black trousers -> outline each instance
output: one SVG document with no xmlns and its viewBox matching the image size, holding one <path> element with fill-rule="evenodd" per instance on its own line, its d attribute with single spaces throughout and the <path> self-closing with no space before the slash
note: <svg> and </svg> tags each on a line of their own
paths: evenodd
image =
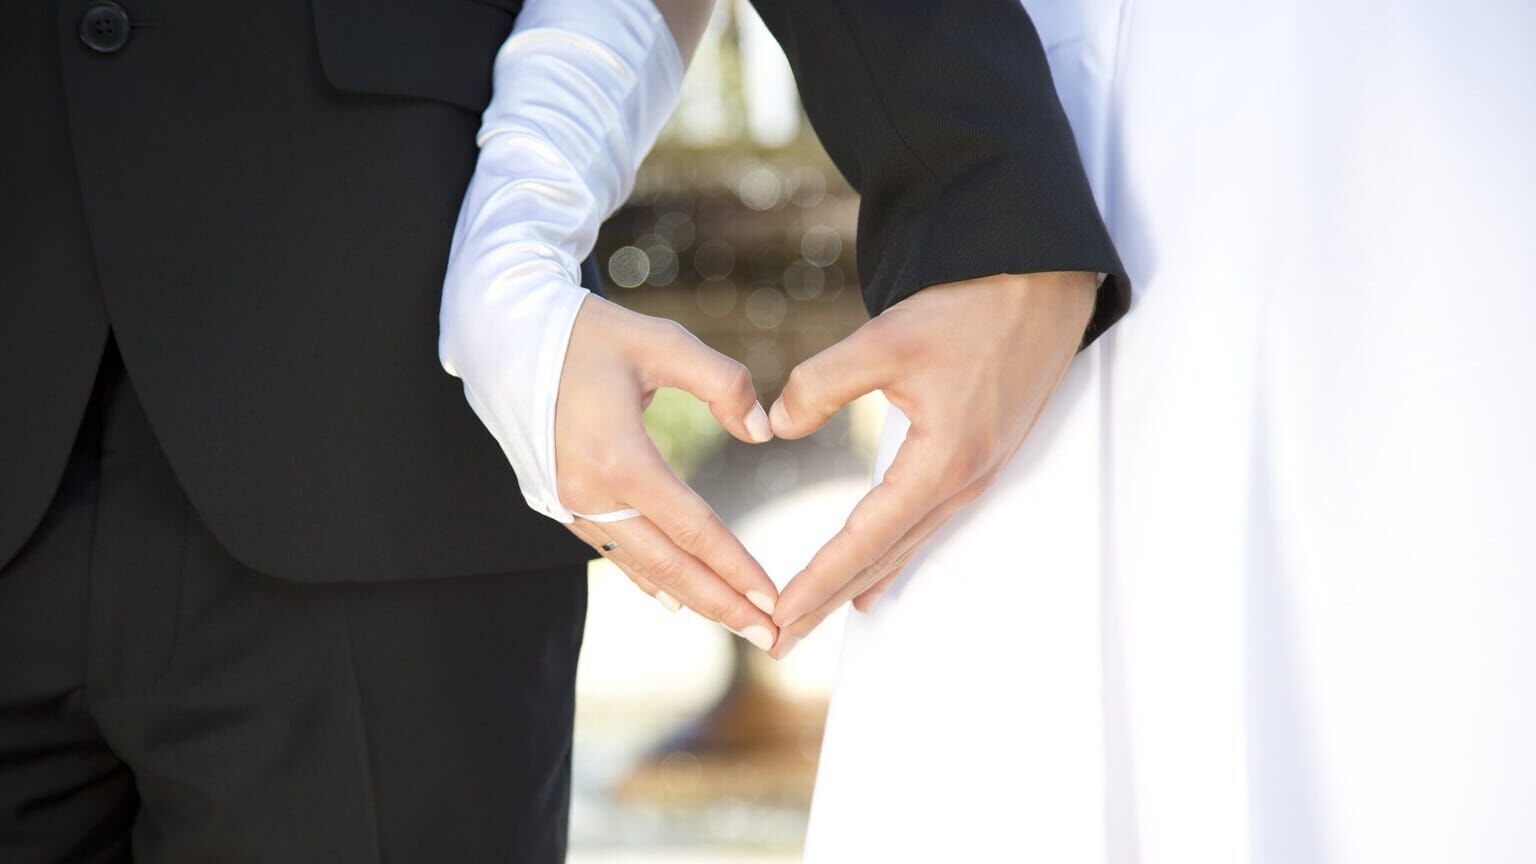
<svg viewBox="0 0 1536 864">
<path fill-rule="evenodd" d="M 563 861 L 566 843 L 574 677 L 587 599 L 583 568 L 387 584 L 301 585 L 268 577 L 232 559 L 201 523 L 172 475 L 113 349 L 108 350 L 85 423 L 53 506 L 22 552 L 0 571 L 0 862 L 498 862 Z"/>
</svg>

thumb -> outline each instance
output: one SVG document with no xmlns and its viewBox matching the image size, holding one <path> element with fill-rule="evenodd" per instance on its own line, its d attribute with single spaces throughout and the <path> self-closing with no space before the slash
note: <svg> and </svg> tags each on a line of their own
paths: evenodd
<svg viewBox="0 0 1536 864">
<path fill-rule="evenodd" d="M 871 321 L 847 337 L 801 363 L 792 370 L 784 389 L 770 411 L 773 432 L 780 437 L 791 439 L 801 438 L 817 430 L 846 405 L 861 396 L 887 385 L 893 373 L 894 358 L 873 326 Z"/>
<path fill-rule="evenodd" d="M 685 390 L 706 403 L 721 426 L 733 436 L 747 443 L 764 443 L 773 437 L 768 417 L 758 400 L 749 371 L 743 364 L 707 346 L 681 325 L 668 322 L 664 336 L 652 346 L 646 364 L 657 384 Z"/>
</svg>

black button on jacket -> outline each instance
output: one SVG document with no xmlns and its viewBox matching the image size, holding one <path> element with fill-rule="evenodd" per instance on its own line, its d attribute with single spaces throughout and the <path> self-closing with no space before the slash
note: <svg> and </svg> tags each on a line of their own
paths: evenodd
<svg viewBox="0 0 1536 864">
<path fill-rule="evenodd" d="M 121 49 L 127 42 L 129 35 L 129 22 L 125 11 L 118 3 L 108 2 L 95 2 L 86 7 L 80 21 L 79 33 L 81 40 L 87 47 L 102 53 L 112 53 Z"/>
</svg>

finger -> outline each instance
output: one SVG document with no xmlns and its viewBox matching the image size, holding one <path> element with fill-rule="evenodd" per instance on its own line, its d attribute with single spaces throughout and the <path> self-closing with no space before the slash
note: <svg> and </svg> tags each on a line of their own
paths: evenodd
<svg viewBox="0 0 1536 864">
<path fill-rule="evenodd" d="M 888 562 L 872 568 L 855 581 L 860 587 L 851 593 L 852 597 L 850 602 L 861 612 L 868 612 L 900 576 L 926 543 L 938 529 L 935 530 L 906 548 Z"/>
<path fill-rule="evenodd" d="M 822 623 L 844 604 L 853 601 L 857 607 L 858 599 L 878 589 L 883 593 L 882 585 L 888 587 L 917 553 L 921 543 L 908 547 L 904 554 L 898 555 L 893 551 L 850 581 L 845 587 L 820 607 L 797 618 L 792 624 L 781 628 L 779 638 L 770 654 L 774 659 L 782 659 L 806 636 Z"/>
<path fill-rule="evenodd" d="M 779 635 L 770 656 L 778 660 L 784 659 L 802 639 L 819 626 L 841 606 L 851 601 L 857 606 L 859 599 L 874 594 L 876 600 L 898 578 L 905 567 L 920 550 L 915 548 L 879 569 L 871 567 L 853 580 L 833 598 L 816 609 L 797 618 L 793 624 L 781 628 Z M 866 607 L 859 611 L 868 611 Z"/>
<path fill-rule="evenodd" d="M 771 648 L 778 631 L 767 615 L 734 590 L 701 562 L 681 549 L 646 517 L 608 524 L 606 530 L 620 548 L 625 549 L 646 579 L 707 619 L 718 622 L 765 651 Z"/>
<path fill-rule="evenodd" d="M 956 515 L 985 491 L 989 484 L 986 480 L 979 480 L 949 498 L 929 513 L 872 564 L 854 578 L 822 606 L 783 628 L 773 656 L 781 660 L 795 644 L 845 603 L 851 602 L 860 612 L 868 612 L 890 588 L 909 564 L 922 550 Z"/>
<path fill-rule="evenodd" d="M 894 373 L 895 356 L 887 347 L 879 329 L 872 320 L 845 338 L 799 364 L 791 371 L 784 389 L 769 412 L 774 434 L 782 438 L 797 439 L 813 433 L 852 400 L 887 385 Z"/>
<path fill-rule="evenodd" d="M 701 562 L 728 585 L 766 615 L 774 613 L 778 596 L 777 588 L 760 564 L 708 505 L 686 484 L 676 477 L 653 446 L 636 456 L 634 468 L 620 493 L 629 504 L 639 510 L 681 550 Z"/>
<path fill-rule="evenodd" d="M 945 494 L 947 463 L 942 446 L 909 432 L 881 481 L 855 506 L 842 529 L 815 554 L 809 564 L 783 589 L 773 617 L 781 628 L 792 624 L 797 618 L 834 598 L 850 581 L 876 561 L 925 516 L 950 496 Z"/>
<path fill-rule="evenodd" d="M 615 559 L 610 559 L 639 589 L 653 598 L 669 613 L 675 613 L 681 610 L 682 604 L 669 593 L 658 588 L 641 574 L 634 566 L 622 563 Z"/>
<path fill-rule="evenodd" d="M 845 603 L 852 602 L 859 611 L 867 612 L 890 587 L 927 542 L 975 496 L 964 493 L 953 496 L 925 517 L 875 562 L 852 579 L 827 602 L 781 629 L 779 638 L 770 654 L 775 659 L 783 659 L 799 642 Z"/>
<path fill-rule="evenodd" d="M 641 574 L 638 567 L 625 550 L 620 547 L 597 525 L 586 520 L 578 519 L 567 527 L 581 539 L 591 545 L 596 553 L 612 563 L 645 593 L 655 599 L 670 612 L 677 612 L 681 607 L 680 602 L 666 592 L 661 590 Z"/>
<path fill-rule="evenodd" d="M 722 427 L 735 437 L 747 443 L 764 443 L 773 437 L 771 424 L 758 398 L 749 372 L 743 364 L 708 347 L 682 326 L 669 321 L 664 323 L 659 347 L 652 342 L 642 361 L 643 366 L 654 378 L 653 384 L 683 389 L 705 402 Z"/>
<path fill-rule="evenodd" d="M 986 486 L 981 483 L 977 483 L 948 500 L 926 516 L 870 568 L 853 581 L 869 586 L 854 595 L 853 604 L 860 612 L 868 612 L 888 590 L 909 563 L 965 506 L 973 501 Z"/>
<path fill-rule="evenodd" d="M 875 607 L 905 570 L 905 563 L 903 563 L 869 589 L 853 600 L 853 605 L 859 612 L 868 614 Z"/>
<path fill-rule="evenodd" d="M 890 563 L 880 568 L 871 568 L 871 573 L 862 582 L 869 586 L 856 595 L 851 602 L 861 612 L 868 613 L 890 589 L 917 555 L 948 519 L 947 518 L 930 532 L 918 539 L 902 552 Z"/>
</svg>

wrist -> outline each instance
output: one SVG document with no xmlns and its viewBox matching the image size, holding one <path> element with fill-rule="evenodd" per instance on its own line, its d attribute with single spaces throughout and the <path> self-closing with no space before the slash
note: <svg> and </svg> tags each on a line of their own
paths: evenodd
<svg viewBox="0 0 1536 864">
<path fill-rule="evenodd" d="M 955 283 L 955 287 L 974 285 L 986 294 L 988 315 L 994 315 L 1020 338 L 1031 341 L 1060 340 L 1075 350 L 1092 317 L 1101 275 L 1087 272 L 1064 271 L 1026 274 L 1002 274 L 968 283 Z"/>
</svg>

